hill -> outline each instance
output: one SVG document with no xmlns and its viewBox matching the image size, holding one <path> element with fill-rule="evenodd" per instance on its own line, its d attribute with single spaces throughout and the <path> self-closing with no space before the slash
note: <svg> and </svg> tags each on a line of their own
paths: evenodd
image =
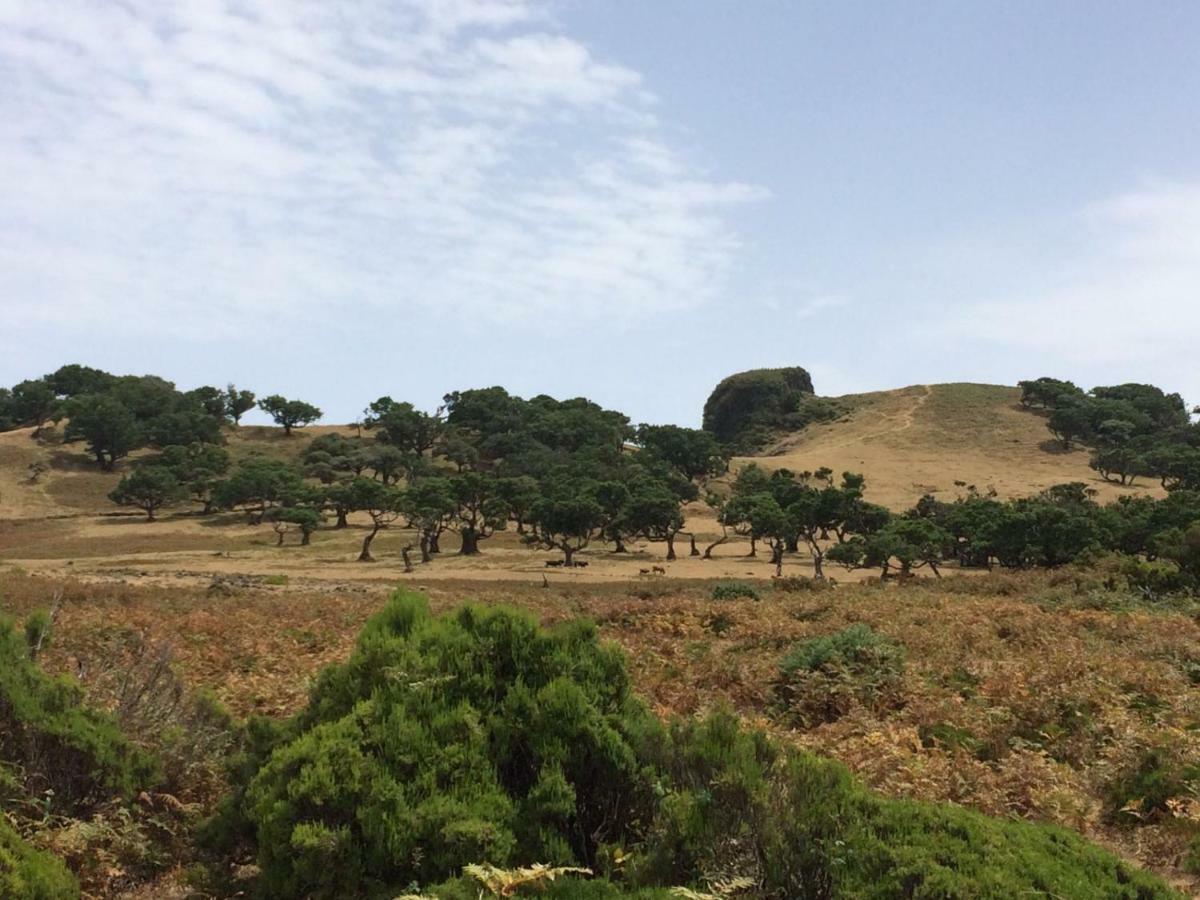
<svg viewBox="0 0 1200 900">
<path fill-rule="evenodd" d="M 1088 466 L 1089 451 L 1079 448 L 1063 452 L 1048 432 L 1043 413 L 1021 406 L 1019 389 L 996 385 L 954 383 L 911 386 L 894 390 L 832 398 L 850 411 L 836 421 L 816 424 L 778 438 L 753 457 L 736 457 L 735 466 L 754 461 L 768 469 L 787 468 L 800 472 L 828 466 L 836 472 L 851 471 L 866 475 L 868 499 L 895 509 L 909 508 L 922 494 L 931 493 L 951 500 L 963 485 L 974 485 L 983 491 L 993 487 L 1003 499 L 1033 494 L 1057 483 L 1082 482 L 1098 492 L 1099 499 L 1110 500 L 1127 493 L 1161 493 L 1156 482 L 1142 478 L 1130 488 L 1107 482 Z"/>
</svg>

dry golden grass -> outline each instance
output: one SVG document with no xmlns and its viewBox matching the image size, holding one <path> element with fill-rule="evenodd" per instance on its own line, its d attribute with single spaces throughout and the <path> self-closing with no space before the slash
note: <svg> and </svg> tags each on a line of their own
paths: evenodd
<svg viewBox="0 0 1200 900">
<path fill-rule="evenodd" d="M 1157 482 L 1141 480 L 1132 488 L 1109 484 L 1088 467 L 1088 452 L 1079 448 L 1065 453 L 1055 447 L 1042 413 L 1020 407 L 1018 389 L 1003 386 L 960 383 L 916 386 L 843 398 L 853 410 L 840 421 L 812 426 L 797 434 L 784 437 L 755 461 L 768 468 L 786 467 L 800 472 L 828 466 L 838 473 L 848 470 L 866 475 L 868 499 L 895 509 L 909 508 L 923 493 L 934 493 L 948 500 L 956 495 L 955 481 L 976 485 L 981 491 L 993 486 L 1002 497 L 1027 496 L 1059 482 L 1087 482 L 1105 501 L 1130 492 L 1156 492 Z"/>
<path fill-rule="evenodd" d="M 839 758 L 875 787 L 890 794 L 962 803 L 991 813 L 1058 822 L 1100 841 L 1181 882 L 1180 864 L 1195 812 L 1182 797 L 1175 813 L 1137 827 L 1115 826 L 1106 813 L 1107 788 L 1154 746 L 1190 760 L 1200 757 L 1200 686 L 1191 682 L 1200 659 L 1200 625 L 1191 614 L 1079 608 L 1087 596 L 1069 579 L 1030 574 L 889 585 L 861 584 L 790 593 L 763 585 L 763 602 L 710 600 L 712 582 L 584 583 L 546 589 L 517 583 L 440 581 L 422 585 L 439 611 L 468 599 L 525 608 L 547 624 L 582 615 L 598 622 L 603 635 L 626 647 L 637 688 L 659 714 L 689 714 L 724 702 L 783 738 Z M 55 589 L 65 597 L 47 666 L 73 673 L 82 659 L 86 671 L 133 635 L 172 646 L 178 670 L 190 686 L 211 688 L 236 713 L 288 714 L 302 706 L 310 679 L 326 664 L 344 658 L 365 618 L 381 605 L 388 585 L 247 586 L 228 594 L 195 588 L 100 584 L 12 575 L 0 577 L 4 609 L 19 616 L 45 605 Z M 908 661 L 899 707 L 876 713 L 857 707 L 837 721 L 802 731 L 789 729 L 773 708 L 771 685 L 781 657 L 797 640 L 838 630 L 859 621 L 904 644 Z"/>
</svg>

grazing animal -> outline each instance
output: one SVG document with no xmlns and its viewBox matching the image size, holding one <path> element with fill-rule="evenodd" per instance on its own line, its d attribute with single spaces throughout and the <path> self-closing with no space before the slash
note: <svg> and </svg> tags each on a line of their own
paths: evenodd
<svg viewBox="0 0 1200 900">
<path fill-rule="evenodd" d="M 574 566 L 578 568 L 583 568 L 589 565 L 589 561 L 578 561 L 574 562 Z"/>
<path fill-rule="evenodd" d="M 562 567 L 565 563 L 561 560 L 550 560 L 545 562 L 545 567 Z"/>
<path fill-rule="evenodd" d="M 652 572 L 648 569 L 644 568 L 639 568 L 639 576 L 649 576 Z"/>
<path fill-rule="evenodd" d="M 664 567 L 656 565 L 651 567 L 651 571 L 655 574 L 666 575 L 666 571 Z"/>
</svg>

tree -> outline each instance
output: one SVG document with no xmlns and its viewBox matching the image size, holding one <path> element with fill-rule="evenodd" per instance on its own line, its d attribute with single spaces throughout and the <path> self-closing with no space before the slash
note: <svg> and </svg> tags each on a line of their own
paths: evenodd
<svg viewBox="0 0 1200 900">
<path fill-rule="evenodd" d="M 500 478 L 497 484 L 497 492 L 506 505 L 516 525 L 516 534 L 525 535 L 525 523 L 534 504 L 540 497 L 538 481 L 530 476 L 518 476 L 516 477 Z"/>
<path fill-rule="evenodd" d="M 241 463 L 229 478 L 216 484 L 213 491 L 214 505 L 229 509 L 241 506 L 249 515 L 251 522 L 257 524 L 262 522 L 268 510 L 279 505 L 286 505 L 304 494 L 306 488 L 299 472 L 289 464 L 283 461 L 261 458 L 252 458 Z"/>
<path fill-rule="evenodd" d="M 297 428 L 314 423 L 322 418 L 322 411 L 314 405 L 298 400 L 289 400 L 279 395 L 271 395 L 258 402 L 258 407 L 272 417 L 276 424 L 284 428 L 285 436 L 290 436 L 293 428 Z"/>
<path fill-rule="evenodd" d="M 67 403 L 68 424 L 64 432 L 64 441 L 69 442 L 84 440 L 88 449 L 102 469 L 111 472 L 117 460 L 123 458 L 143 443 L 144 435 L 134 414 L 127 406 L 111 395 L 105 394 L 87 394 L 75 398 Z"/>
<path fill-rule="evenodd" d="M 639 535 L 652 542 L 665 542 L 667 546 L 667 561 L 676 560 L 674 540 L 684 526 L 684 517 L 677 497 L 664 482 L 648 477 L 642 477 L 631 482 L 622 516 L 625 526 L 631 533 Z"/>
<path fill-rule="evenodd" d="M 1047 423 L 1050 430 L 1060 442 L 1064 450 L 1070 450 L 1074 441 L 1088 434 L 1091 426 L 1092 416 L 1087 406 L 1079 401 L 1073 401 L 1068 404 L 1057 407 L 1051 415 Z"/>
<path fill-rule="evenodd" d="M 595 483 L 582 479 L 564 476 L 549 478 L 542 486 L 542 496 L 530 510 L 531 541 L 549 549 L 558 549 L 563 553 L 565 566 L 572 566 L 574 554 L 587 546 L 604 523 L 604 509 L 595 497 Z"/>
<path fill-rule="evenodd" d="M 225 390 L 225 403 L 227 414 L 233 421 L 235 426 L 240 424 L 240 417 L 255 407 L 255 394 L 251 391 L 237 389 L 234 384 L 230 383 Z"/>
<path fill-rule="evenodd" d="M 278 536 L 277 546 L 282 546 L 285 534 L 289 525 L 295 525 L 300 530 L 301 536 L 300 546 L 309 546 L 312 533 L 316 531 L 322 519 L 320 512 L 309 506 L 293 506 L 270 510 L 268 516 L 274 524 L 274 528 Z"/>
<path fill-rule="evenodd" d="M 359 477 L 346 484 L 347 499 L 352 509 L 366 512 L 372 520 L 372 528 L 364 539 L 358 561 L 363 562 L 375 561 L 370 552 L 371 544 L 380 531 L 386 529 L 401 515 L 403 494 L 398 489 L 375 480 Z"/>
<path fill-rule="evenodd" d="M 22 424 L 32 424 L 35 428 L 32 436 L 36 438 L 40 436 L 45 422 L 54 417 L 60 408 L 59 398 L 52 387 L 45 380 L 26 380 L 17 384 L 12 388 L 9 400 L 9 406 L 13 418 Z"/>
<path fill-rule="evenodd" d="M 451 527 L 459 532 L 461 539 L 460 555 L 474 555 L 479 553 L 479 542 L 491 536 L 498 529 L 503 529 L 508 521 L 509 510 L 498 489 L 498 481 L 495 477 L 468 471 L 449 478 L 449 489 L 455 503 L 455 514 Z"/>
<path fill-rule="evenodd" d="M 940 578 L 939 565 L 944 557 L 945 550 L 951 539 L 945 531 L 929 519 L 915 518 L 898 518 L 893 520 L 878 533 L 866 540 L 866 563 L 881 566 L 883 578 L 888 578 L 893 560 L 898 564 L 902 578 L 908 577 L 914 569 L 927 566 Z"/>
<path fill-rule="evenodd" d="M 181 406 L 190 409 L 196 409 L 212 419 L 219 425 L 225 425 L 228 420 L 227 398 L 224 392 L 218 388 L 211 386 L 203 386 L 183 393 L 181 397 Z"/>
<path fill-rule="evenodd" d="M 386 484 L 391 484 L 399 481 L 412 467 L 412 458 L 399 448 L 389 445 L 381 445 L 364 449 L 365 468 L 372 470 L 374 477 Z"/>
<path fill-rule="evenodd" d="M 202 504 L 202 512 L 207 515 L 212 511 L 214 504 L 214 490 L 221 477 L 227 473 L 230 466 L 229 452 L 218 446 L 202 443 L 194 443 L 186 446 L 176 445 L 164 447 L 155 463 L 172 472 L 194 502 Z"/>
<path fill-rule="evenodd" d="M 406 518 L 408 526 L 418 531 L 418 541 L 423 563 L 430 563 L 432 550 L 436 547 L 441 534 L 452 525 L 458 509 L 458 504 L 448 479 L 429 476 L 406 488 L 400 499 L 400 510 Z"/>
<path fill-rule="evenodd" d="M 130 474 L 123 477 L 115 489 L 108 494 L 109 498 L 116 504 L 137 506 L 146 512 L 148 521 L 154 521 L 156 511 L 162 507 L 174 503 L 185 496 L 185 490 L 171 470 L 162 466 L 138 466 Z"/>
<path fill-rule="evenodd" d="M 728 454 L 724 452 L 713 435 L 706 431 L 671 425 L 658 426 L 642 424 L 638 426 L 636 439 L 644 452 L 668 465 L 689 481 L 703 482 L 712 477 L 724 474 L 728 468 Z"/>
<path fill-rule="evenodd" d="M 432 415 L 416 410 L 411 403 L 395 401 L 385 396 L 372 403 L 365 412 L 364 427 L 377 430 L 377 439 L 404 452 L 420 456 L 434 447 L 438 440 L 444 423 L 438 414 Z"/>
<path fill-rule="evenodd" d="M 172 445 L 188 445 L 194 443 L 217 444 L 222 443 L 221 426 L 222 419 L 213 417 L 201 408 L 188 408 L 166 412 L 148 421 L 143 427 L 148 443 L 160 447 Z"/>
<path fill-rule="evenodd" d="M 67 399 L 85 394 L 102 393 L 111 388 L 116 379 L 113 375 L 98 369 L 77 364 L 69 364 L 61 367 L 53 373 L 44 378 L 57 395 Z"/>
</svg>

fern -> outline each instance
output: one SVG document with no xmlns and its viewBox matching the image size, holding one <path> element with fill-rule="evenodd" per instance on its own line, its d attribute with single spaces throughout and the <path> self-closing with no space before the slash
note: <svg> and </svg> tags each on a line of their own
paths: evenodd
<svg viewBox="0 0 1200 900">
<path fill-rule="evenodd" d="M 536 888 L 552 882 L 562 875 L 592 875 L 591 869 L 567 866 L 561 867 L 552 867 L 545 864 L 536 863 L 531 866 L 511 869 L 502 869 L 486 863 L 468 865 L 463 868 L 464 874 L 473 878 L 481 884 L 496 897 L 510 897 L 515 895 L 521 888 L 531 886 Z"/>
</svg>

